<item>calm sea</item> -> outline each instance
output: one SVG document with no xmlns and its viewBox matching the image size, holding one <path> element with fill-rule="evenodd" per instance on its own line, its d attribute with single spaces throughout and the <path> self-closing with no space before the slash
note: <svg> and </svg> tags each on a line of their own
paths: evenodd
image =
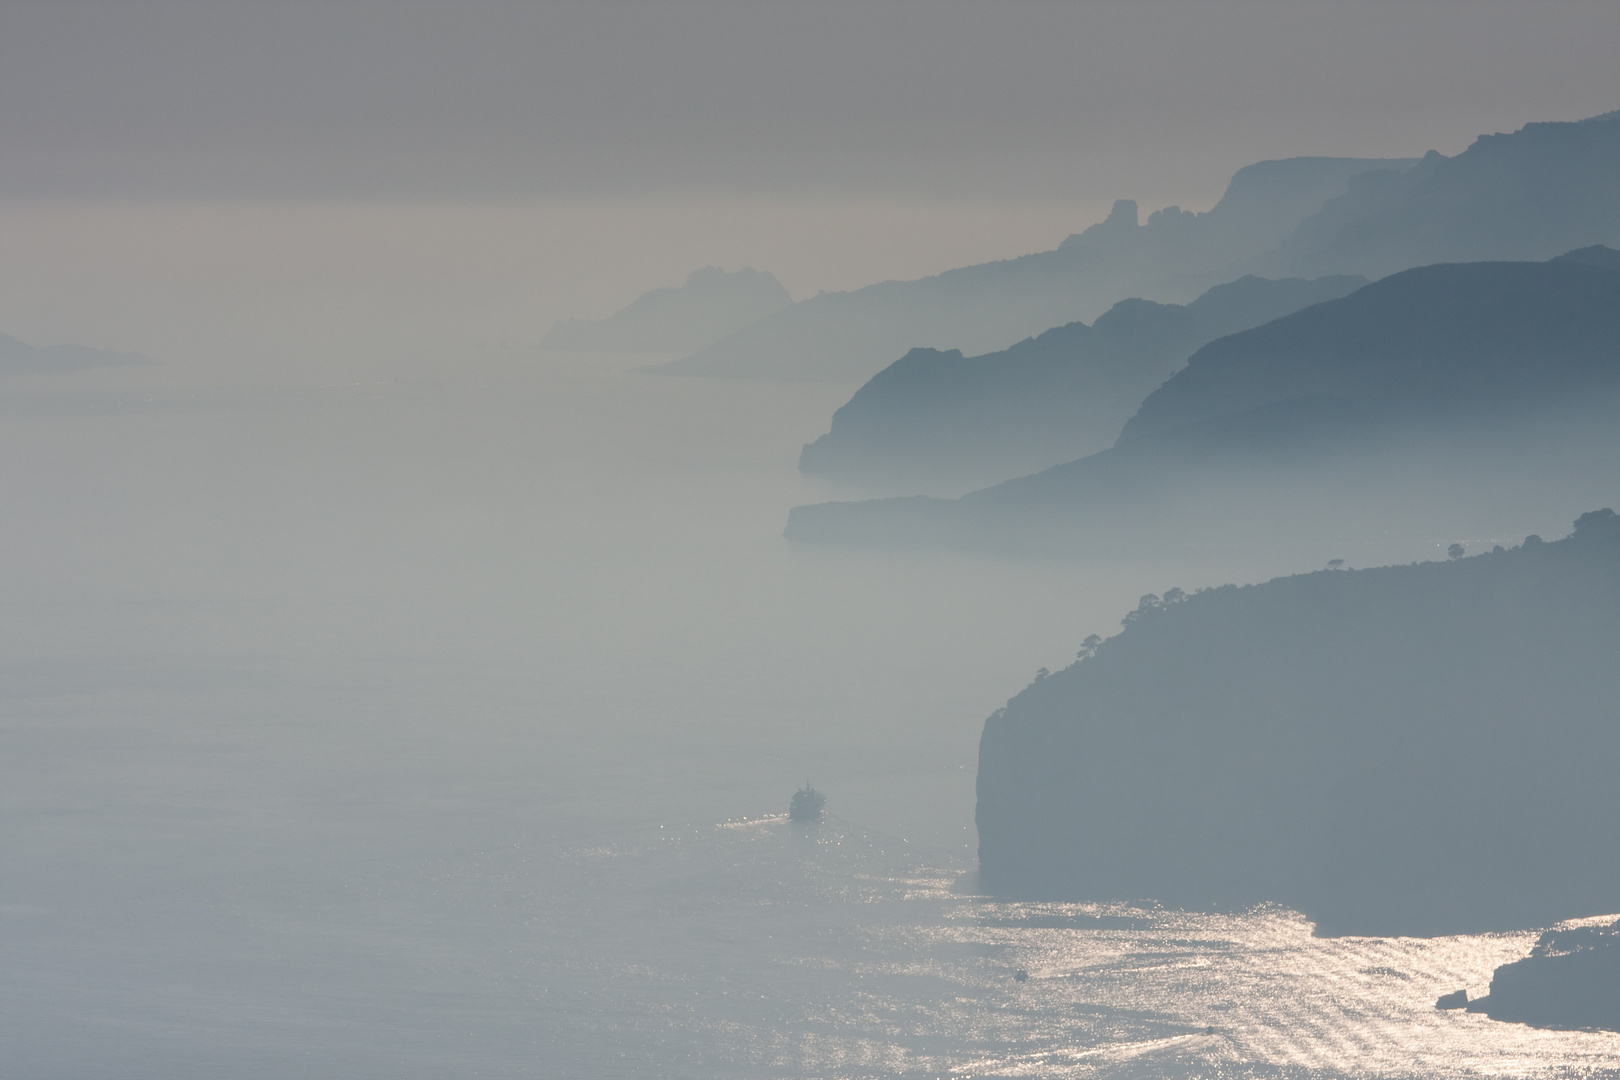
<svg viewBox="0 0 1620 1080">
<path fill-rule="evenodd" d="M 1441 992 L 1483 992 L 1494 966 L 1528 952 L 1534 933 L 1427 941 L 1319 940 L 1287 910 L 1218 917 L 1131 906 L 1001 904 L 973 894 L 973 776 L 981 720 L 1043 667 L 1062 667 L 1089 633 L 1109 634 L 1141 594 L 1310 569 L 1340 551 L 1107 565 L 794 548 L 779 538 L 789 506 L 845 494 L 802 482 L 794 461 L 853 387 L 667 379 L 635 370 L 638 360 L 494 350 L 286 382 L 150 368 L 7 381 L 0 392 L 0 1075 L 8 1077 L 649 1077 L 1523 1075 L 1620 1074 L 1620 1035 L 1540 1032 L 1432 1008 Z M 807 780 L 828 794 L 829 821 L 808 831 L 785 822 L 787 798 Z M 1426 541 L 1358 560 L 1427 558 Z"/>
</svg>

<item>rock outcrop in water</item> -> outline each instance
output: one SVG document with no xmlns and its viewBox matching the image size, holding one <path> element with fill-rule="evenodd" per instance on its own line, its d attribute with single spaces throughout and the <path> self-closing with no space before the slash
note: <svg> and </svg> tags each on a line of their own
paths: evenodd
<svg viewBox="0 0 1620 1080">
<path fill-rule="evenodd" d="M 672 353 L 702 348 L 789 305 L 792 299 L 771 273 L 745 269 L 730 274 L 716 267 L 706 267 L 693 272 L 680 287 L 650 290 L 613 315 L 599 320 L 571 320 L 557 323 L 540 344 L 545 349 L 580 351 Z"/>
<path fill-rule="evenodd" d="M 1120 633 L 1065 670 L 1037 680 L 986 721 L 980 748 L 977 815 L 981 878 L 992 891 L 1013 897 L 1085 900 L 1152 899 L 1177 907 L 1226 910 L 1272 901 L 1303 911 L 1325 935 L 1427 936 L 1542 926 L 1612 908 L 1620 896 L 1620 861 L 1609 857 L 1620 809 L 1620 721 L 1620 517 L 1605 509 L 1581 516 L 1569 538 L 1440 563 L 1306 574 L 1255 585 L 1146 598 Z"/>
<path fill-rule="evenodd" d="M 1620 923 L 1612 921 L 1552 929 L 1541 935 L 1529 958 L 1496 968 L 1488 996 L 1468 1003 L 1468 1010 L 1486 1013 L 1493 1019 L 1547 1028 L 1620 1030 Z"/>
<path fill-rule="evenodd" d="M 1121 301 L 1089 326 L 1081 321 L 1053 329 L 997 353 L 965 358 L 959 350 L 915 349 L 871 379 L 833 417 L 830 432 L 803 448 L 800 471 L 849 483 L 913 491 L 944 488 L 959 491 L 1045 468 L 1108 448 L 1146 396 L 1185 363 L 1193 351 L 1210 340 L 1261 324 L 1315 303 L 1344 296 L 1367 282 L 1357 276 L 1272 280 L 1250 276 L 1211 289 L 1186 306 L 1135 299 Z"/>
<path fill-rule="evenodd" d="M 915 498 L 829 503 L 793 509 L 786 533 L 793 540 L 857 544 L 1086 551 L 1102 544 L 1244 542 L 1308 526 L 1341 538 L 1364 538 L 1394 522 L 1413 524 L 1465 523 L 1559 483 L 1584 499 L 1620 477 L 1620 271 L 1604 268 L 1600 249 L 1544 263 L 1445 264 L 1409 270 L 1250 330 L 1212 341 L 1141 405 L 1112 449 L 952 500 Z"/>
</svg>

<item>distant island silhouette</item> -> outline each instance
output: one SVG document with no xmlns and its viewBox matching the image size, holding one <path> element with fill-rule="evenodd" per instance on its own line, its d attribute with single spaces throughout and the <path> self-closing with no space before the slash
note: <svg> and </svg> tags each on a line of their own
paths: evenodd
<svg viewBox="0 0 1620 1080">
<path fill-rule="evenodd" d="M 997 353 L 967 358 L 958 350 L 915 349 L 874 377 L 834 414 L 830 432 L 803 448 L 800 471 L 855 484 L 910 488 L 942 486 L 961 490 L 1055 465 L 1109 447 L 1146 395 L 1161 384 L 1203 343 L 1358 289 L 1367 279 L 1351 276 L 1273 281 L 1251 276 L 1210 289 L 1188 305 L 1169 305 L 1138 299 L 1120 301 L 1089 326 L 1080 321 L 1050 330 Z"/>
<path fill-rule="evenodd" d="M 1610 249 L 1591 248 L 1546 262 L 1444 264 L 1401 272 L 1344 296 L 1207 344 L 1143 403 L 1111 449 L 953 499 L 907 498 L 831 503 L 794 508 L 785 532 L 798 541 L 1004 550 L 1032 546 L 1085 551 L 1110 542 L 1184 542 L 1217 536 L 1246 542 L 1299 527 L 1350 537 L 1393 520 L 1442 521 L 1498 506 L 1516 491 L 1532 497 L 1551 480 L 1601 489 L 1614 478 L 1620 417 L 1620 271 L 1604 268 Z"/>
<path fill-rule="evenodd" d="M 556 323 L 540 344 L 546 350 L 669 353 L 701 348 L 788 305 L 792 299 L 771 273 L 746 269 L 730 274 L 716 267 L 706 267 L 692 272 L 680 287 L 653 289 L 612 315 L 598 320 L 572 320 Z"/>
<path fill-rule="evenodd" d="M 0 376 L 52 372 L 68 372 L 110 367 L 152 365 L 158 362 L 144 355 L 70 344 L 41 347 L 30 346 L 8 335 L 0 334 Z"/>
<path fill-rule="evenodd" d="M 1260 162 L 1237 171 L 1218 205 L 1201 214 L 1170 207 L 1149 214 L 1144 224 L 1134 200 L 1118 200 L 1108 218 L 1066 239 L 1054 250 L 952 270 L 916 281 L 886 281 L 852 291 L 828 293 L 800 301 L 660 369 L 675 375 L 863 382 L 914 347 L 957 349 L 969 354 L 994 351 L 1055 326 L 1096 318 L 1118 301 L 1135 296 L 1180 303 L 1251 271 L 1281 278 L 1294 275 L 1245 268 L 1272 253 L 1291 231 L 1332 197 L 1347 193 L 1351 177 L 1371 171 L 1410 169 L 1418 159 L 1310 158 Z"/>
<path fill-rule="evenodd" d="M 1620 862 L 1612 858 L 1614 821 L 1620 816 L 1620 728 L 1613 715 L 1620 691 L 1620 518 L 1607 509 L 1581 515 L 1569 538 L 1445 561 L 1363 570 L 1327 570 L 1260 583 L 1146 597 L 1113 639 L 1088 642 L 1079 662 L 1032 683 L 986 721 L 980 747 L 977 814 L 981 879 L 999 896 L 1075 900 L 1153 899 L 1174 907 L 1219 911 L 1275 901 L 1306 913 L 1323 935 L 1426 936 L 1536 927 L 1613 908 L 1620 891 Z"/>
</svg>

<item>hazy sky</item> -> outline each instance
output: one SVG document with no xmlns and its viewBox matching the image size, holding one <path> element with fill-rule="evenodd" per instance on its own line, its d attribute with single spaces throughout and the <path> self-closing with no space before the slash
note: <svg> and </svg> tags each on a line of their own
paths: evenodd
<svg viewBox="0 0 1620 1080">
<path fill-rule="evenodd" d="M 1620 109 L 1620 2 L 1179 3 L 451 3 L 0 0 L 0 330 L 36 343 L 74 341 L 208 363 L 286 364 L 287 358 L 537 342 L 555 318 L 600 316 L 705 264 L 773 270 L 796 297 L 1046 249 L 1102 217 L 1113 199 L 1207 209 L 1242 164 L 1294 154 L 1391 155 L 1461 151 L 1477 134 Z"/>
<path fill-rule="evenodd" d="M 955 3 L 425 3 L 378 0 L 350 3 L 6 0 L 0 21 L 0 197 L 422 198 L 724 195 L 1105 200 L 1122 195 L 1207 205 L 1236 167 L 1260 158 L 1302 154 L 1388 155 L 1461 150 L 1475 134 L 1620 108 L 1620 3 L 1443 2 Z"/>
</svg>

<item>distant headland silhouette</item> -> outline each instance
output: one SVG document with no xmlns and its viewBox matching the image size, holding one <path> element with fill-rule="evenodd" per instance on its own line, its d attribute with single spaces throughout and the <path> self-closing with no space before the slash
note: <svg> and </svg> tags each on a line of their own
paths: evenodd
<svg viewBox="0 0 1620 1080">
<path fill-rule="evenodd" d="M 1198 215 L 1172 207 L 1155 212 L 1142 224 L 1136 202 L 1120 199 L 1107 219 L 1069 237 L 1053 250 L 953 270 L 915 281 L 887 281 L 846 292 L 826 293 L 798 302 L 660 369 L 678 375 L 810 380 L 866 380 L 914 347 L 957 349 L 969 354 L 995 351 L 1056 326 L 1096 318 L 1117 302 L 1134 296 L 1184 304 L 1214 286 L 1253 272 L 1270 277 L 1295 276 L 1275 270 L 1269 257 L 1290 232 L 1331 198 L 1348 192 L 1351 177 L 1374 170 L 1406 170 L 1418 159 L 1312 158 L 1260 162 L 1237 171 L 1218 205 Z"/>
<path fill-rule="evenodd" d="M 706 267 L 692 272 L 681 286 L 648 291 L 617 312 L 600 320 L 572 320 L 556 323 L 540 344 L 545 349 L 576 351 L 671 353 L 699 349 L 790 304 L 791 298 L 772 274 L 747 268 L 730 274 L 716 267 Z"/>
<path fill-rule="evenodd" d="M 1617 252 L 1591 247 L 1547 262 L 1443 264 L 1403 271 L 1353 292 L 1207 344 L 1143 402 L 1111 449 L 953 499 L 901 498 L 802 506 L 790 512 L 786 535 L 807 542 L 1006 550 L 1029 546 L 1080 553 L 1119 543 L 1247 542 L 1305 527 L 1347 538 L 1393 523 L 1444 522 L 1539 495 L 1551 481 L 1601 492 L 1620 472 L 1620 272 L 1604 265 Z"/>
<path fill-rule="evenodd" d="M 69 344 L 40 347 L 30 346 L 8 335 L 0 334 L 0 376 L 55 372 L 67 372 L 109 367 L 140 366 L 156 364 L 156 360 L 140 354 Z"/>
<path fill-rule="evenodd" d="M 830 432 L 803 448 L 800 471 L 859 485 L 916 489 L 935 485 L 962 490 L 1042 469 L 1109 447 L 1145 397 L 1185 363 L 1189 355 L 1206 342 L 1350 292 L 1368 282 L 1356 276 L 1273 280 L 1249 276 L 1211 289 L 1186 306 L 1135 299 L 1121 300 L 1089 326 L 1080 321 L 1050 330 L 997 353 L 967 358 L 958 350 L 915 349 L 871 379 L 833 417 Z"/>
</svg>

